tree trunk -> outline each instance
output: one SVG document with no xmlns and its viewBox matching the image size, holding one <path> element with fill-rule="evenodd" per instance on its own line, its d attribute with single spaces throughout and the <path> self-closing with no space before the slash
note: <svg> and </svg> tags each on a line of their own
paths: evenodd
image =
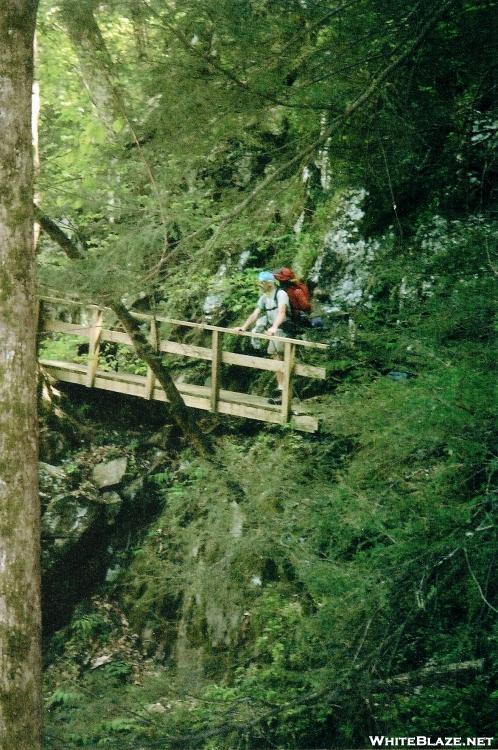
<svg viewBox="0 0 498 750">
<path fill-rule="evenodd" d="M 62 18 L 78 58 L 81 75 L 90 97 L 97 111 L 99 118 L 108 129 L 112 132 L 114 120 L 123 116 L 123 103 L 112 73 L 112 61 L 105 42 L 95 18 L 94 11 L 97 4 L 96 0 L 64 0 L 60 7 Z"/>
<path fill-rule="evenodd" d="M 38 750 L 41 746 L 40 584 L 39 545 L 39 512 L 37 484 L 37 460 L 35 306 L 32 191 L 33 175 L 31 132 L 31 103 L 33 72 L 33 41 L 37 4 L 36 0 L 4 0 L 0 12 L 0 118 L 2 126 L 0 149 L 0 744 L 1 750 Z"/>
</svg>

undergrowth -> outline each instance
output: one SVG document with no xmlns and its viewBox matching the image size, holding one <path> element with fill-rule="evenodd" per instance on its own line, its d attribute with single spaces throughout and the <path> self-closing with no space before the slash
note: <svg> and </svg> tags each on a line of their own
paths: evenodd
<svg viewBox="0 0 498 750">
<path fill-rule="evenodd" d="M 327 385 L 306 402 L 321 419 L 322 433 L 312 436 L 272 427 L 252 435 L 234 434 L 219 437 L 217 468 L 184 450 L 178 462 L 152 479 L 163 507 L 119 575 L 68 629 L 59 643 L 57 659 L 47 673 L 47 747 L 83 747 L 199 747 L 208 750 L 237 748 L 363 747 L 369 734 L 418 735 L 451 736 L 492 736 L 498 732 L 495 708 L 497 697 L 496 457 L 493 451 L 496 431 L 493 372 L 490 345 L 494 331 L 491 276 L 485 266 L 470 274 L 450 260 L 480 250 L 459 227 L 459 245 L 451 232 L 432 239 L 432 268 L 445 263 L 449 271 L 426 290 L 408 272 L 412 261 L 398 258 L 385 278 L 379 271 L 370 306 L 357 314 L 355 340 L 330 341 Z M 403 305 L 385 291 L 405 278 Z M 420 676 L 428 668 L 439 675 L 429 684 Z M 230 489 L 237 482 L 243 493 L 235 498 Z M 405 675 L 407 688 L 392 687 Z"/>
</svg>

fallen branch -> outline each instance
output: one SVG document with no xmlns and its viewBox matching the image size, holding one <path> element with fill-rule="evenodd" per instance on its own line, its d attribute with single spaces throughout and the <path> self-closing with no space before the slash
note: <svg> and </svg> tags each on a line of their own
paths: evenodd
<svg viewBox="0 0 498 750">
<path fill-rule="evenodd" d="M 42 230 L 55 242 L 56 242 L 68 257 L 73 260 L 81 259 L 83 255 L 80 249 L 77 245 L 52 219 L 47 216 L 35 204 L 34 209 L 35 218 Z"/>
<path fill-rule="evenodd" d="M 149 343 L 141 331 L 138 323 L 124 305 L 119 301 L 107 303 L 116 315 L 133 342 L 133 346 L 140 357 L 150 368 L 161 385 L 169 401 L 172 417 L 187 440 L 202 457 L 206 458 L 212 453 L 212 449 L 204 434 L 200 429 L 185 403 L 161 357 Z M 84 255 L 82 251 L 63 231 L 53 220 L 43 214 L 40 209 L 36 206 L 36 215 L 41 227 L 53 241 L 57 243 L 69 258 L 73 260 L 83 259 Z"/>
<path fill-rule="evenodd" d="M 186 406 L 169 372 L 162 362 L 162 357 L 151 345 L 140 329 L 138 322 L 122 303 L 114 301 L 109 303 L 109 306 L 115 314 L 129 336 L 138 355 L 150 368 L 163 389 L 171 407 L 172 416 L 184 435 L 201 456 L 205 458 L 211 453 L 212 449 L 192 417 L 191 412 Z"/>
<path fill-rule="evenodd" d="M 431 682 L 440 678 L 445 678 L 480 672 L 482 672 L 484 664 L 483 658 L 461 662 L 442 665 L 428 666 L 421 669 L 410 672 L 399 674 L 376 683 L 375 690 L 379 689 L 384 690 L 393 688 L 398 689 Z"/>
</svg>

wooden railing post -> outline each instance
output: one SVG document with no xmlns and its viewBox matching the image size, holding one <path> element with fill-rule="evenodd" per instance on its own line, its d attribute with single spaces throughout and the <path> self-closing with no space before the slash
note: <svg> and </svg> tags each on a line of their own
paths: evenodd
<svg viewBox="0 0 498 750">
<path fill-rule="evenodd" d="M 292 396 L 293 384 L 292 384 L 295 361 L 295 344 L 288 342 L 284 342 L 284 350 L 282 394 L 282 406 L 281 410 L 283 422 L 288 422 L 291 416 Z"/>
<path fill-rule="evenodd" d="M 156 380 L 154 373 L 148 366 L 145 387 L 144 398 L 149 400 L 153 397 L 153 393 Z M 159 342 L 157 324 L 155 317 L 152 317 L 150 323 L 150 334 L 149 341 L 152 347 L 155 351 L 159 351 Z"/>
<path fill-rule="evenodd" d="M 220 387 L 220 372 L 221 362 L 222 340 L 222 334 L 217 330 L 212 330 L 212 345 L 211 350 L 212 354 L 211 363 L 211 380 L 210 403 L 210 412 L 217 412 Z"/>
<path fill-rule="evenodd" d="M 88 363 L 87 367 L 86 386 L 93 388 L 98 367 L 99 354 L 100 348 L 100 342 L 102 331 L 104 311 L 100 309 L 97 309 L 93 325 L 90 332 L 89 342 Z"/>
</svg>

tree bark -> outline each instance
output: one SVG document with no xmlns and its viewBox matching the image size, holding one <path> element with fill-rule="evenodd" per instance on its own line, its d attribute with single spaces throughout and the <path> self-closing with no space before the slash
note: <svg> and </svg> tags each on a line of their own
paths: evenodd
<svg viewBox="0 0 498 750">
<path fill-rule="evenodd" d="M 36 398 L 36 307 L 34 281 L 33 204 L 33 167 L 31 133 L 31 103 L 33 72 L 33 41 L 37 4 L 36 0 L 4 0 L 0 12 L 0 119 L 2 126 L 0 145 L 0 746 L 1 750 L 39 750 L 41 744 L 40 573 Z"/>
</svg>

